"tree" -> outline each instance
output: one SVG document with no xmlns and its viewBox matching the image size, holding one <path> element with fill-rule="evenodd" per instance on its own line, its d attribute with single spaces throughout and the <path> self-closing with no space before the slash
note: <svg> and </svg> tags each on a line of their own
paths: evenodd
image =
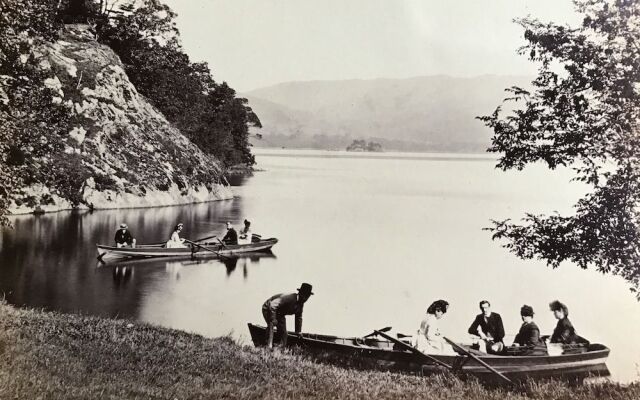
<svg viewBox="0 0 640 400">
<path fill-rule="evenodd" d="M 252 166 L 255 162 L 248 139 L 250 126 L 261 127 L 259 119 L 248 105 L 246 99 L 237 98 L 235 91 L 225 83 L 219 84 L 215 82 L 207 63 L 192 63 L 180 45 L 179 34 L 174 21 L 176 14 L 158 0 L 141 0 L 138 4 L 121 6 L 121 13 L 115 17 L 102 19 L 98 26 L 98 36 L 100 41 L 110 46 L 122 60 L 128 76 L 139 92 L 148 98 L 165 116 L 172 123 L 204 152 L 216 156 L 225 166 L 243 163 Z"/>
<path fill-rule="evenodd" d="M 492 222 L 493 239 L 503 240 L 504 246 L 521 258 L 539 258 L 554 268 L 564 261 L 571 261 L 583 268 L 594 265 L 598 271 L 620 275 L 631 283 L 631 289 L 640 298 L 640 115 L 640 2 L 633 0 L 576 0 L 576 9 L 585 16 L 580 27 L 573 28 L 526 18 L 515 21 L 524 28 L 524 37 L 528 43 L 518 51 L 540 65 L 531 91 L 518 87 L 507 89 L 512 95 L 504 101 L 521 106 L 506 115 L 499 106 L 492 115 L 478 117 L 494 131 L 489 151 L 501 154 L 496 168 L 521 170 L 528 164 L 543 162 L 551 169 L 561 166 L 572 168 L 575 173 L 574 179 L 590 185 L 593 189 L 575 204 L 575 215 L 526 215 L 519 224 L 506 220 Z"/>
</svg>

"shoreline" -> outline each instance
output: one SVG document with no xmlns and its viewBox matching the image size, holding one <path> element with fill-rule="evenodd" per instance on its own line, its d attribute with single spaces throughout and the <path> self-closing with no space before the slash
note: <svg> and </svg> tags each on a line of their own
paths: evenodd
<svg viewBox="0 0 640 400">
<path fill-rule="evenodd" d="M 51 205 L 43 207 L 39 206 L 33 207 L 10 207 L 6 216 L 9 218 L 16 216 L 48 214 L 67 211 L 72 212 L 91 212 L 105 210 L 128 209 L 137 209 L 167 207 L 180 206 L 228 200 L 235 198 L 231 186 L 217 184 L 214 191 L 209 192 L 203 195 L 198 195 L 199 191 L 197 190 L 186 195 L 170 197 L 170 193 L 164 192 L 168 194 L 162 196 L 170 200 L 164 203 L 157 201 L 151 204 L 146 204 L 147 196 L 131 196 L 123 202 L 108 200 L 102 201 L 100 206 L 89 207 L 85 205 L 74 207 L 70 206 L 67 202 L 62 202 L 58 205 Z M 116 206 L 109 206 L 112 204 Z"/>
<path fill-rule="evenodd" d="M 167 398 L 262 398 L 285 399 L 312 398 L 352 399 L 391 398 L 413 399 L 418 398 L 457 399 L 465 398 L 493 400 L 504 399 L 575 399 L 580 400 L 606 398 L 613 400 L 640 398 L 640 381 L 629 384 L 603 383 L 573 387 L 557 382 L 528 383 L 509 390 L 504 388 L 488 389 L 473 380 L 464 381 L 449 374 L 424 377 L 395 373 L 349 369 L 316 362 L 305 355 L 239 345 L 229 337 L 207 338 L 199 335 L 128 320 L 111 319 L 18 308 L 0 301 L 0 354 L 6 362 L 0 373 L 0 398 Z"/>
</svg>

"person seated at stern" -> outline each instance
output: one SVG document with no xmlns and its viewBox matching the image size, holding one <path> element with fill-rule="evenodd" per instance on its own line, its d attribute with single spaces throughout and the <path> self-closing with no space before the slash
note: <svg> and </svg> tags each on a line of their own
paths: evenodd
<svg viewBox="0 0 640 400">
<path fill-rule="evenodd" d="M 488 300 L 483 300 L 479 302 L 479 306 L 482 313 L 478 314 L 468 330 L 468 333 L 474 336 L 477 336 L 476 340 L 480 351 L 491 354 L 501 353 L 504 348 L 503 340 L 505 333 L 503 323 L 500 315 L 491 311 L 491 306 Z"/>
<path fill-rule="evenodd" d="M 550 339 L 551 343 L 570 344 L 581 343 L 581 338 L 576 333 L 575 329 L 570 321 L 569 322 L 568 315 L 569 311 L 567 306 L 557 300 L 555 300 L 549 304 L 550 309 L 558 321 L 556 326 Z"/>
<path fill-rule="evenodd" d="M 251 222 L 246 219 L 244 221 L 244 228 L 240 230 L 238 241 L 239 244 L 250 244 L 252 241 L 252 233 L 250 228 Z"/>
<path fill-rule="evenodd" d="M 286 346 L 288 334 L 286 327 L 286 315 L 295 315 L 295 333 L 300 333 L 302 329 L 302 315 L 304 305 L 313 293 L 311 284 L 302 282 L 301 286 L 297 289 L 297 293 L 277 294 L 271 297 L 265 301 L 262 307 L 262 313 L 267 325 L 267 336 L 268 334 L 267 344 L 269 348 L 273 348 L 274 332 L 275 327 L 281 339 L 282 348 Z"/>
<path fill-rule="evenodd" d="M 225 235 L 222 240 L 223 244 L 233 245 L 237 245 L 238 243 L 238 235 L 231 222 L 227 221 L 226 223 L 227 231 Z"/>
<path fill-rule="evenodd" d="M 135 248 L 136 240 L 128 229 L 127 223 L 121 223 L 119 229 L 116 231 L 114 239 L 117 248 L 128 246 Z"/>
</svg>

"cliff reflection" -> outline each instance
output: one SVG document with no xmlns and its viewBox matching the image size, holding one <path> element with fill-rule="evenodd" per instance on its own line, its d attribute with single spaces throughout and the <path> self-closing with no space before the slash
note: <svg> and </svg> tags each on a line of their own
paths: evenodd
<svg viewBox="0 0 640 400">
<path fill-rule="evenodd" d="M 159 242 L 167 240 L 176 222 L 181 221 L 184 225 L 183 237 L 195 238 L 219 234 L 224 231 L 224 222 L 229 220 L 239 224 L 242 206 L 240 199 L 184 206 L 141 209 L 109 210 L 93 212 L 63 212 L 40 215 L 12 216 L 11 220 L 14 229 L 4 228 L 0 231 L 0 290 L 9 303 L 65 312 L 86 313 L 111 317 L 137 318 L 139 308 L 152 283 L 166 275 L 153 262 L 140 269 L 135 263 L 101 266 L 96 269 L 96 243 L 112 243 L 114 234 L 120 223 L 126 222 L 139 243 Z M 168 275 L 178 280 L 181 272 L 177 266 L 167 268 Z"/>
</svg>

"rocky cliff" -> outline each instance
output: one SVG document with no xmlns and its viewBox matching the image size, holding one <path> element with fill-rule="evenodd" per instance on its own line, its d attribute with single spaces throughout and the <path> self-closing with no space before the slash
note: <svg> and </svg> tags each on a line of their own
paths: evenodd
<svg viewBox="0 0 640 400">
<path fill-rule="evenodd" d="M 54 93 L 54 103 L 61 104 L 67 109 L 71 121 L 68 133 L 63 138 L 63 151 L 53 151 L 37 160 L 38 177 L 52 165 L 69 164 L 69 180 L 82 180 L 78 187 L 77 200 L 73 201 L 58 188 L 50 187 L 43 178 L 25 179 L 22 187 L 14 188 L 10 210 L 13 214 L 30 212 L 36 209 L 47 211 L 75 208 L 92 208 L 97 209 L 173 205 L 228 198 L 232 196 L 230 189 L 220 184 L 222 177 L 220 165 L 214 158 L 205 154 L 169 123 L 136 89 L 129 80 L 119 59 L 110 48 L 96 42 L 93 34 L 87 25 L 67 25 L 59 40 L 53 43 L 34 44 L 30 52 L 38 59 L 41 69 L 51 77 L 44 82 Z"/>
</svg>

